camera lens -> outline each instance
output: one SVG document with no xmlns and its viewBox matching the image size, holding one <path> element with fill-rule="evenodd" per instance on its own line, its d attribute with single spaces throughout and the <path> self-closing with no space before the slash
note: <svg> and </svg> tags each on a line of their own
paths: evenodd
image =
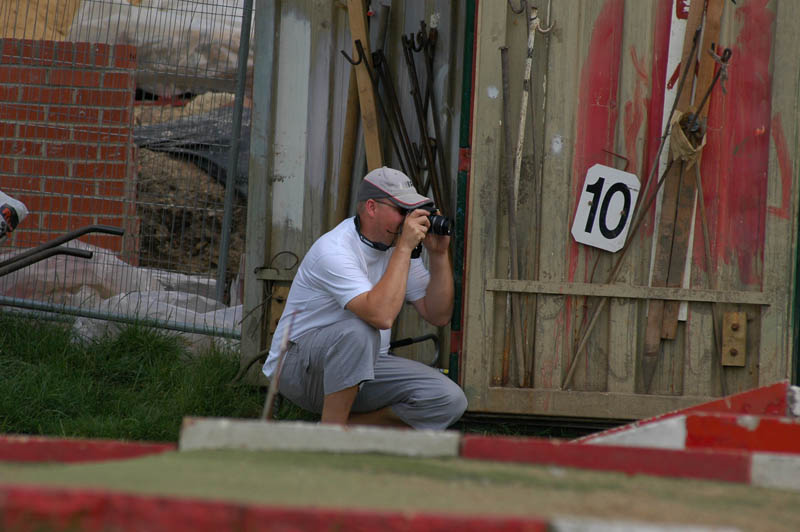
<svg viewBox="0 0 800 532">
<path fill-rule="evenodd" d="M 451 220 L 443 216 L 434 214 L 429 216 L 430 224 L 430 232 L 440 235 L 451 236 L 452 226 Z"/>
</svg>

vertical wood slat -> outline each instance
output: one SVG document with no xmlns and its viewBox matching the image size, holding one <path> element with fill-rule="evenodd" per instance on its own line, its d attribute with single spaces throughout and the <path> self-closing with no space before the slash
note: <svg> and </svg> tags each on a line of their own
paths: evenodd
<svg viewBox="0 0 800 532">
<path fill-rule="evenodd" d="M 469 195 L 467 224 L 470 229 L 467 239 L 467 286 L 465 302 L 465 318 L 464 341 L 465 348 L 464 387 L 470 402 L 470 409 L 479 411 L 486 408 L 486 393 L 490 385 L 491 356 L 494 350 L 494 328 L 492 311 L 495 299 L 492 293 L 485 291 L 484 279 L 495 276 L 494 259 L 496 251 L 495 239 L 498 190 L 489 179 L 496 175 L 496 169 L 488 166 L 491 161 L 496 163 L 501 144 L 497 125 L 501 112 L 501 100 L 499 48 L 505 44 L 506 22 L 506 9 L 495 9 L 487 2 L 479 2 L 477 12 L 476 43 L 473 122 L 484 127 L 473 127 L 470 173 L 472 177 Z"/>
<path fill-rule="evenodd" d="M 789 0 L 780 0 L 775 7 L 772 74 L 772 115 L 768 170 L 769 180 L 768 184 L 765 255 L 763 290 L 776 295 L 776 304 L 762 311 L 760 329 L 760 351 L 758 377 L 759 385 L 791 377 L 793 362 L 786 354 L 792 354 L 792 298 L 796 281 L 794 258 L 798 244 L 798 201 L 797 197 L 799 168 L 800 124 L 797 113 L 800 108 L 800 87 L 796 54 L 788 50 L 795 50 L 800 18 L 800 4 Z"/>
<path fill-rule="evenodd" d="M 660 52 L 657 32 L 651 29 L 669 20 L 660 20 L 663 11 L 657 2 L 627 2 L 625 8 L 625 28 L 621 59 L 622 64 L 620 86 L 621 113 L 616 152 L 627 157 L 630 164 L 629 171 L 637 175 L 643 187 L 650 162 L 648 156 L 648 122 L 654 118 L 650 114 L 661 115 L 661 109 L 654 109 L 648 105 L 653 85 L 660 86 L 660 80 L 652 79 L 656 52 Z M 636 364 L 639 341 L 640 316 L 642 303 L 623 299 L 612 299 L 608 307 L 608 371 L 606 376 L 605 389 L 610 392 L 634 393 L 636 388 Z M 628 253 L 617 280 L 620 283 L 647 285 L 648 240 L 641 230 L 637 235 L 630 235 L 635 244 Z M 656 72 L 659 77 L 664 78 L 664 72 Z M 618 256 L 614 254 L 611 258 L 615 262 Z M 640 202 L 644 200 L 640 190 Z"/>
</svg>

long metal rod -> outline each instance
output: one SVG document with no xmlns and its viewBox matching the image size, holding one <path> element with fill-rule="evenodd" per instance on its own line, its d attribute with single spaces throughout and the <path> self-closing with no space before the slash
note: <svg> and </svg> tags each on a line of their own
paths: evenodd
<svg viewBox="0 0 800 532">
<path fill-rule="evenodd" d="M 517 249 L 516 217 L 515 212 L 516 197 L 511 178 L 513 163 L 513 148 L 511 144 L 510 123 L 510 94 L 508 74 L 509 70 L 508 61 L 508 48 L 504 46 L 500 48 L 501 60 L 503 100 L 502 104 L 503 120 L 503 130 L 505 157 L 506 190 L 508 202 L 509 239 L 510 259 L 510 277 L 517 280 L 519 272 Z M 516 353 L 516 360 L 518 371 L 518 382 L 521 387 L 525 384 L 525 354 L 523 349 L 521 317 L 521 303 L 519 294 L 510 294 L 512 311 L 513 336 Z"/>
<path fill-rule="evenodd" d="M 232 222 L 235 183 L 238 173 L 238 163 L 240 148 L 242 118 L 249 52 L 251 26 L 253 7 L 253 0 L 244 0 L 243 5 L 237 68 L 236 90 L 233 114 L 232 135 L 225 184 L 224 209 L 219 250 L 217 276 L 216 297 L 221 303 L 224 299 Z"/>
</svg>

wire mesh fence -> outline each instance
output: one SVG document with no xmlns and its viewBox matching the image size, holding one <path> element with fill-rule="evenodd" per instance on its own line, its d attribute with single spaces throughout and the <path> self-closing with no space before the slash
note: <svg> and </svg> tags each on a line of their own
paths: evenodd
<svg viewBox="0 0 800 532">
<path fill-rule="evenodd" d="M 76 331 L 90 337 L 118 321 L 137 321 L 172 329 L 238 338 L 241 293 L 232 285 L 243 259 L 246 209 L 249 114 L 246 96 L 236 99 L 236 87 L 249 86 L 250 58 L 245 69 L 238 68 L 243 17 L 252 15 L 242 0 L 5 0 L 0 6 L 0 191 L 25 203 L 30 214 L 0 247 L 0 261 L 11 261 L 18 255 L 77 229 L 98 225 L 122 228 L 124 236 L 92 232 L 62 245 L 93 252 L 90 259 L 61 254 L 6 274 L 0 265 L 0 306 L 77 315 Z M 241 144 L 232 141 L 236 116 L 241 107 Z M 227 210 L 230 238 L 222 238 Z M 234 190 L 225 209 L 226 183 Z M 190 338 L 204 344 L 204 336 Z"/>
</svg>

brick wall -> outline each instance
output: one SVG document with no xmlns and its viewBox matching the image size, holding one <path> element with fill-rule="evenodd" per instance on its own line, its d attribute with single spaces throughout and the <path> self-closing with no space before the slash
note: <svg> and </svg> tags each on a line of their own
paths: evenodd
<svg viewBox="0 0 800 532">
<path fill-rule="evenodd" d="M 135 47 L 119 45 L 0 39 L 0 189 L 24 202 L 31 213 L 14 233 L 11 245 L 17 248 L 35 246 L 66 232 L 91 224 L 105 224 L 125 228 L 125 238 L 105 235 L 84 236 L 83 241 L 120 253 L 124 260 L 137 263 L 139 221 L 135 215 L 135 147 L 132 140 L 132 120 L 134 92 Z"/>
</svg>

